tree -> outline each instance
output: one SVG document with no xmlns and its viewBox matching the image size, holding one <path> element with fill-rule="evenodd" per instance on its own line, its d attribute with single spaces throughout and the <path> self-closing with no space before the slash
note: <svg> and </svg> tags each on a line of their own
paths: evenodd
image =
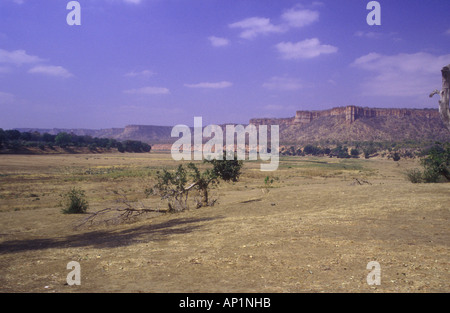
<svg viewBox="0 0 450 313">
<path fill-rule="evenodd" d="M 150 152 L 151 150 L 151 146 L 149 144 L 143 143 L 142 144 L 142 148 L 143 152 Z"/>
<path fill-rule="evenodd" d="M 3 144 L 4 141 L 5 143 L 6 139 L 6 135 L 3 129 L 1 127 L 0 129 L 0 148 L 2 148 Z"/>
<path fill-rule="evenodd" d="M 417 169 L 407 172 L 407 176 L 410 181 L 414 183 L 437 183 L 443 176 L 450 182 L 450 143 L 443 144 L 441 143 L 437 143 L 427 150 L 423 152 L 424 157 L 422 157 L 420 162 L 424 169 L 421 171 Z"/>
<path fill-rule="evenodd" d="M 360 154 L 359 150 L 354 148 L 352 148 L 350 152 L 351 157 L 354 158 L 358 158 Z"/>
<path fill-rule="evenodd" d="M 442 75 L 442 91 L 435 90 L 430 94 L 430 98 L 436 94 L 440 94 L 439 106 L 439 110 L 442 120 L 448 129 L 450 130 L 450 105 L 449 101 L 450 97 L 450 93 L 449 89 L 450 85 L 450 64 L 443 67 L 441 71 Z"/>
<path fill-rule="evenodd" d="M 348 153 L 348 148 L 345 146 L 339 145 L 331 151 L 333 155 L 337 156 L 337 158 L 350 158 L 350 155 Z"/>
<path fill-rule="evenodd" d="M 57 135 L 56 134 L 55 140 L 55 144 L 61 147 L 65 147 L 71 143 L 72 141 L 72 136 L 69 134 L 65 132 L 62 132 Z"/>
<path fill-rule="evenodd" d="M 32 139 L 32 134 L 29 132 L 22 132 L 20 135 L 20 139 L 26 141 L 31 141 Z"/>
<path fill-rule="evenodd" d="M 373 142 L 369 142 L 367 146 L 363 148 L 363 152 L 366 159 L 369 159 L 371 155 L 376 153 L 377 151 L 377 150 Z"/>
<path fill-rule="evenodd" d="M 306 145 L 303 150 L 304 154 L 309 155 L 319 155 L 324 153 L 324 151 L 320 148 L 316 146 L 309 144 L 310 145 Z"/>
<path fill-rule="evenodd" d="M 48 133 L 44 133 L 42 136 L 42 140 L 47 143 L 54 143 L 55 141 L 55 137 L 57 136 L 53 135 L 52 135 Z"/>
<path fill-rule="evenodd" d="M 212 164 L 213 167 L 202 172 L 198 168 L 194 163 L 190 163 L 185 167 L 180 164 L 175 172 L 170 172 L 166 170 L 157 173 L 157 184 L 147 191 L 147 195 L 158 195 L 164 200 L 168 200 L 168 212 L 177 212 L 185 210 L 189 208 L 188 200 L 189 198 L 189 193 L 196 191 L 197 198 L 194 200 L 197 208 L 214 204 L 215 200 L 211 201 L 209 197 L 209 192 L 210 188 L 218 184 L 220 180 L 237 182 L 241 173 L 243 162 L 237 160 L 235 155 L 234 160 L 226 160 L 225 155 L 223 160 L 205 160 L 204 163 L 208 164 Z"/>
<path fill-rule="evenodd" d="M 450 143 L 443 144 L 441 143 L 437 143 L 429 149 L 425 158 L 421 159 L 421 163 L 425 170 L 425 172 L 434 173 L 438 174 L 439 176 L 443 176 L 450 181 Z"/>
<path fill-rule="evenodd" d="M 125 152 L 125 148 L 121 142 L 118 142 L 117 144 L 117 148 L 120 153 L 124 153 Z"/>
<path fill-rule="evenodd" d="M 17 130 L 7 130 L 5 131 L 6 139 L 9 141 L 19 140 L 21 136 L 21 133 Z"/>
</svg>

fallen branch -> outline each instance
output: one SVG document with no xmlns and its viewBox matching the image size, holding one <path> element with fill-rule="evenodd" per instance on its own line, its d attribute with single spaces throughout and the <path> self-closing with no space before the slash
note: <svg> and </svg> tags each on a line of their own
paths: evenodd
<svg viewBox="0 0 450 313">
<path fill-rule="evenodd" d="M 79 228 L 85 225 L 93 225 L 94 223 L 117 224 L 131 221 L 144 214 L 153 213 L 166 213 L 169 211 L 166 209 L 161 209 L 147 208 L 140 202 L 140 207 L 136 208 L 128 199 L 125 193 L 121 193 L 118 191 L 113 191 L 119 198 L 115 201 L 122 206 L 115 208 L 107 208 L 91 213 L 85 218 L 77 225 L 76 224 L 75 229 Z"/>
<path fill-rule="evenodd" d="M 129 221 L 138 217 L 144 214 L 151 213 L 167 213 L 167 209 L 148 209 L 140 208 L 136 209 L 132 208 L 106 208 L 89 214 L 89 216 L 82 220 L 79 224 L 75 226 L 75 230 L 87 224 L 91 226 L 95 223 L 115 224 L 122 223 Z M 101 218 L 110 214 L 114 214 L 114 216 L 107 218 Z"/>
</svg>

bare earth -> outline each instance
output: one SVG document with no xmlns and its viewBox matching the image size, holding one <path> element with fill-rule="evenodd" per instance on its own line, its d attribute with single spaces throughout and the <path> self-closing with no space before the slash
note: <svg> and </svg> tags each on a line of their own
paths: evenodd
<svg viewBox="0 0 450 313">
<path fill-rule="evenodd" d="M 177 214 L 147 215 L 132 223 L 111 225 L 100 224 L 73 229 L 87 215 L 64 215 L 58 205 L 59 195 L 73 186 L 83 187 L 90 203 L 90 212 L 117 205 L 113 190 L 123 190 L 130 201 L 136 201 L 136 205 L 162 205 L 156 199 L 145 199 L 144 189 L 151 185 L 156 170 L 165 167 L 174 168 L 177 164 L 168 154 L 28 155 L 0 155 L 0 292 L 184 292 L 195 293 L 218 292 L 294 293 L 301 292 L 450 292 L 450 226 L 450 184 L 413 184 L 404 179 L 406 169 L 420 166 L 413 160 L 342 160 L 326 158 L 283 157 L 277 172 L 260 172 L 258 162 L 246 162 L 241 180 L 234 184 L 222 184 L 213 192 L 219 201 L 212 207 L 191 210 Z M 70 271 L 66 267 L 70 261 L 78 261 L 81 267 L 81 286 L 69 286 L 65 280 Z M 370 261 L 377 261 L 381 267 L 381 285 L 369 287 L 366 278 L 370 271 L 366 267 Z M 264 185 L 266 175 L 275 180 L 269 186 Z"/>
</svg>

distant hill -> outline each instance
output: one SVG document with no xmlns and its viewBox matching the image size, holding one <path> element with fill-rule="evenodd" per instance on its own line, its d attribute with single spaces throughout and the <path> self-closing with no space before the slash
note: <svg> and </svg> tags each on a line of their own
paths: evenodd
<svg viewBox="0 0 450 313">
<path fill-rule="evenodd" d="M 280 144 L 304 144 L 317 142 L 358 141 L 391 141 L 396 142 L 409 140 L 414 141 L 450 141 L 450 133 L 441 120 L 437 109 L 389 109 L 367 108 L 352 106 L 348 106 L 319 111 L 298 111 L 294 117 L 273 119 L 269 118 L 259 118 L 251 119 L 248 123 L 256 126 L 263 125 L 280 125 Z M 119 140 L 138 140 L 152 145 L 159 144 L 172 144 L 177 138 L 171 138 L 172 126 L 129 125 L 123 128 L 96 129 L 40 129 L 24 128 L 16 129 L 22 132 L 36 131 L 43 133 L 56 134 L 60 132 L 66 132 L 78 135 L 87 135 L 100 138 L 111 138 Z"/>
</svg>

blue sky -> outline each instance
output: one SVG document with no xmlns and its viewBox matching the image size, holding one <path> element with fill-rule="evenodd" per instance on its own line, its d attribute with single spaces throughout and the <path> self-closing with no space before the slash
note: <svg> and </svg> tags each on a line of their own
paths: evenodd
<svg viewBox="0 0 450 313">
<path fill-rule="evenodd" d="M 347 105 L 379 107 L 437 108 L 437 97 L 429 100 L 428 93 L 441 87 L 440 68 L 450 63 L 450 0 L 381 0 L 381 25 L 369 26 L 366 21 L 368 0 L 322 0 L 318 1 L 264 0 L 79 0 L 81 7 L 81 25 L 69 26 L 65 20 L 69 12 L 66 0 L 0 0 L 0 128 L 7 129 L 19 127 L 62 128 L 99 128 L 122 127 L 131 124 L 158 125 L 193 124 L 194 116 L 203 116 L 203 124 L 246 123 L 252 117 L 291 117 L 298 110 L 318 110 Z"/>
</svg>

